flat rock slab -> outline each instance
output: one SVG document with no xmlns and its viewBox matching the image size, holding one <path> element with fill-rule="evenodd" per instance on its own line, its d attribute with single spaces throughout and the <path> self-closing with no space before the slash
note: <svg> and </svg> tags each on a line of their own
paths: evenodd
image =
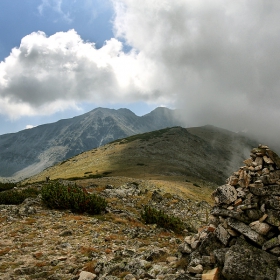
<svg viewBox="0 0 280 280">
<path fill-rule="evenodd" d="M 268 217 L 267 216 L 266 222 L 272 225 L 279 227 L 280 225 L 280 211 L 275 210 L 271 209 L 267 209 L 267 213 Z"/>
<path fill-rule="evenodd" d="M 247 225 L 234 219 L 230 218 L 228 218 L 227 221 L 229 226 L 230 226 L 237 231 L 249 238 L 249 239 L 262 246 L 266 241 L 266 239 L 258 233 L 253 230 Z"/>
<path fill-rule="evenodd" d="M 251 222 L 250 218 L 249 218 L 243 213 L 238 212 L 233 210 L 230 210 L 218 207 L 213 207 L 211 211 L 211 214 L 215 216 L 230 217 L 245 223 L 249 223 Z"/>
<path fill-rule="evenodd" d="M 272 196 L 268 198 L 265 201 L 266 208 L 271 208 L 276 210 L 280 210 L 280 197 L 278 196 Z"/>
<path fill-rule="evenodd" d="M 225 246 L 227 245 L 230 238 L 231 237 L 227 230 L 221 225 L 219 225 L 216 229 L 214 233 L 215 233 L 215 234 L 218 238 Z"/>
<path fill-rule="evenodd" d="M 245 241 L 240 238 L 237 243 L 230 248 L 226 253 L 225 257 L 225 261 L 222 273 L 225 278 L 229 280 L 253 280 L 258 279 L 275 280 L 277 275 L 278 262 L 278 258 L 262 250 L 257 248 L 250 245 Z"/>
<path fill-rule="evenodd" d="M 276 195 L 280 196 L 280 185 L 274 184 L 276 185 L 270 185 L 261 187 L 253 186 L 255 187 L 251 186 L 249 188 L 250 192 L 254 194 L 255 195 L 259 196 L 263 196 L 272 195 L 270 196 Z"/>
<path fill-rule="evenodd" d="M 267 149 L 267 150 L 266 152 L 270 159 L 272 159 L 275 164 L 276 164 L 279 169 L 280 167 L 280 159 L 278 155 L 274 152 L 271 150 Z"/>
</svg>

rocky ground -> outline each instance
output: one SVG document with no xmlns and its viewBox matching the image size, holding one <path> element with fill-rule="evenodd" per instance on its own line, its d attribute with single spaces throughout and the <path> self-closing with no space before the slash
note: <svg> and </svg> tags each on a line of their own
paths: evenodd
<svg viewBox="0 0 280 280">
<path fill-rule="evenodd" d="M 124 178 L 112 179 L 104 178 L 93 181 L 77 181 L 91 193 L 97 193 L 105 198 L 109 204 L 105 213 L 95 216 L 74 214 L 69 211 L 59 211 L 47 209 L 42 203 L 39 196 L 35 199 L 28 199 L 18 206 L 0 206 L 0 280 L 17 279 L 23 280 L 34 279 L 75 279 L 79 280 L 102 279 L 113 279 L 138 280 L 143 279 L 176 280 L 280 280 L 280 157 L 266 146 L 261 145 L 252 150 L 249 158 L 244 161 L 245 165 L 241 167 L 229 177 L 224 185 L 220 186 L 211 194 L 215 203 L 213 207 L 204 200 L 188 199 L 188 195 L 203 192 L 203 188 L 193 185 L 199 191 L 186 192 L 182 186 L 174 185 L 167 186 L 161 182 L 150 180 L 141 180 Z M 146 226 L 141 219 L 141 214 L 146 204 L 169 215 L 181 218 L 185 229 L 178 234 L 154 224 Z M 69 181 L 61 181 L 62 184 L 74 184 Z"/>
<path fill-rule="evenodd" d="M 192 234 L 202 225 L 207 223 L 210 207 L 209 203 L 185 199 L 181 196 L 168 193 L 163 191 L 150 182 L 142 180 L 129 180 L 125 183 L 123 178 L 119 185 L 100 186 L 96 184 L 86 185 L 88 192 L 95 192 L 105 197 L 108 202 L 107 213 L 95 216 L 75 214 L 68 211 L 60 211 L 47 209 L 42 203 L 39 197 L 35 199 L 28 199 L 18 206 L 6 205 L 0 205 L 0 280 L 17 279 L 25 280 L 30 279 L 104 279 L 176 279 L 185 274 L 187 267 L 178 248 L 186 235 Z M 182 218 L 186 226 L 186 230 L 180 234 L 160 228 L 155 225 L 144 225 L 140 218 L 140 212 L 147 203 L 172 215 Z"/>
</svg>

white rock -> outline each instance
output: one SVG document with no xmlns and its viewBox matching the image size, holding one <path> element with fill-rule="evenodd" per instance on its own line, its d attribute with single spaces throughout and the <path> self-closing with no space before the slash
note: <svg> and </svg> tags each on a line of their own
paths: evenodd
<svg viewBox="0 0 280 280">
<path fill-rule="evenodd" d="M 249 224 L 250 228 L 257 232 L 258 233 L 263 234 L 261 235 L 266 235 L 269 231 L 271 228 L 271 226 L 266 223 L 260 222 L 261 221 L 256 221 L 254 222 L 253 222 Z"/>
<path fill-rule="evenodd" d="M 199 274 L 203 272 L 203 266 L 200 264 L 198 264 L 198 265 L 194 267 L 190 266 L 186 269 L 191 273 L 194 273 Z"/>
<path fill-rule="evenodd" d="M 96 278 L 96 275 L 92 273 L 86 271 L 82 271 L 80 274 L 79 279 L 77 280 L 92 280 Z"/>
</svg>

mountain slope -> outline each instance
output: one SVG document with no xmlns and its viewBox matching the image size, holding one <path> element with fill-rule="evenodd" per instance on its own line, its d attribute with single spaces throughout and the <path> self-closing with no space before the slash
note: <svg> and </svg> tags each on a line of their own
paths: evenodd
<svg viewBox="0 0 280 280">
<path fill-rule="evenodd" d="M 185 129 L 181 127 L 175 127 L 133 136 L 120 140 L 118 140 L 93 150 L 85 152 L 68 160 L 47 169 L 34 177 L 30 178 L 29 182 L 39 181 L 44 180 L 48 175 L 52 179 L 63 178 L 80 177 L 85 178 L 98 176 L 104 174 L 110 174 L 110 176 L 122 176 L 143 179 L 147 178 L 152 179 L 171 177 L 177 177 L 178 180 L 199 180 L 206 183 L 210 182 L 217 184 L 224 183 L 225 179 L 231 174 L 232 170 L 236 169 L 248 155 L 252 147 L 256 146 L 256 142 L 250 140 L 236 133 L 209 126 L 202 127 Z"/>
<path fill-rule="evenodd" d="M 66 159 L 82 152 L 105 144 L 114 140 L 136 134 L 159 129 L 180 124 L 175 117 L 174 111 L 164 108 L 158 108 L 146 115 L 141 117 L 137 116 L 128 109 L 121 109 L 117 110 L 101 108 L 98 108 L 88 113 L 69 119 L 65 119 L 54 123 L 42 125 L 28 130 L 24 130 L 17 133 L 7 134 L 0 136 L 0 176 L 4 177 L 13 176 L 17 179 L 35 174 L 47 167 L 55 163 Z"/>
</svg>

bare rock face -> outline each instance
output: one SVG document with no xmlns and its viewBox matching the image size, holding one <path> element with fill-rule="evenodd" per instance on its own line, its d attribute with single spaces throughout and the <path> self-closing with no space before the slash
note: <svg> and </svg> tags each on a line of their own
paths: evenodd
<svg viewBox="0 0 280 280">
<path fill-rule="evenodd" d="M 280 159 L 278 155 L 267 147 L 263 145 L 259 145 L 259 147 L 252 150 L 250 157 L 244 161 L 245 166 L 242 166 L 227 179 L 226 184 L 219 187 L 214 191 L 212 195 L 215 205 L 212 209 L 209 224 L 205 226 L 193 242 L 198 241 L 199 245 L 189 254 L 190 258 L 190 263 L 192 263 L 195 255 L 195 260 L 201 260 L 195 262 L 196 266 L 203 265 L 203 270 L 201 277 L 193 271 L 189 270 L 190 277 L 195 277 L 199 279 L 215 279 L 244 280 L 259 279 L 276 280 L 280 279 L 280 167 Z M 210 258 L 213 262 L 203 263 L 204 258 Z M 208 271 L 213 271 L 215 268 L 215 276 L 210 276 Z M 189 240 L 192 238 L 187 238 L 184 240 Z"/>
<path fill-rule="evenodd" d="M 230 280 L 243 279 L 261 279 L 274 280 L 276 279 L 278 263 L 277 257 L 274 256 L 262 250 L 250 245 L 246 242 L 241 239 L 240 238 L 239 243 L 230 247 L 225 256 L 225 261 L 222 273 L 225 278 Z"/>
</svg>

